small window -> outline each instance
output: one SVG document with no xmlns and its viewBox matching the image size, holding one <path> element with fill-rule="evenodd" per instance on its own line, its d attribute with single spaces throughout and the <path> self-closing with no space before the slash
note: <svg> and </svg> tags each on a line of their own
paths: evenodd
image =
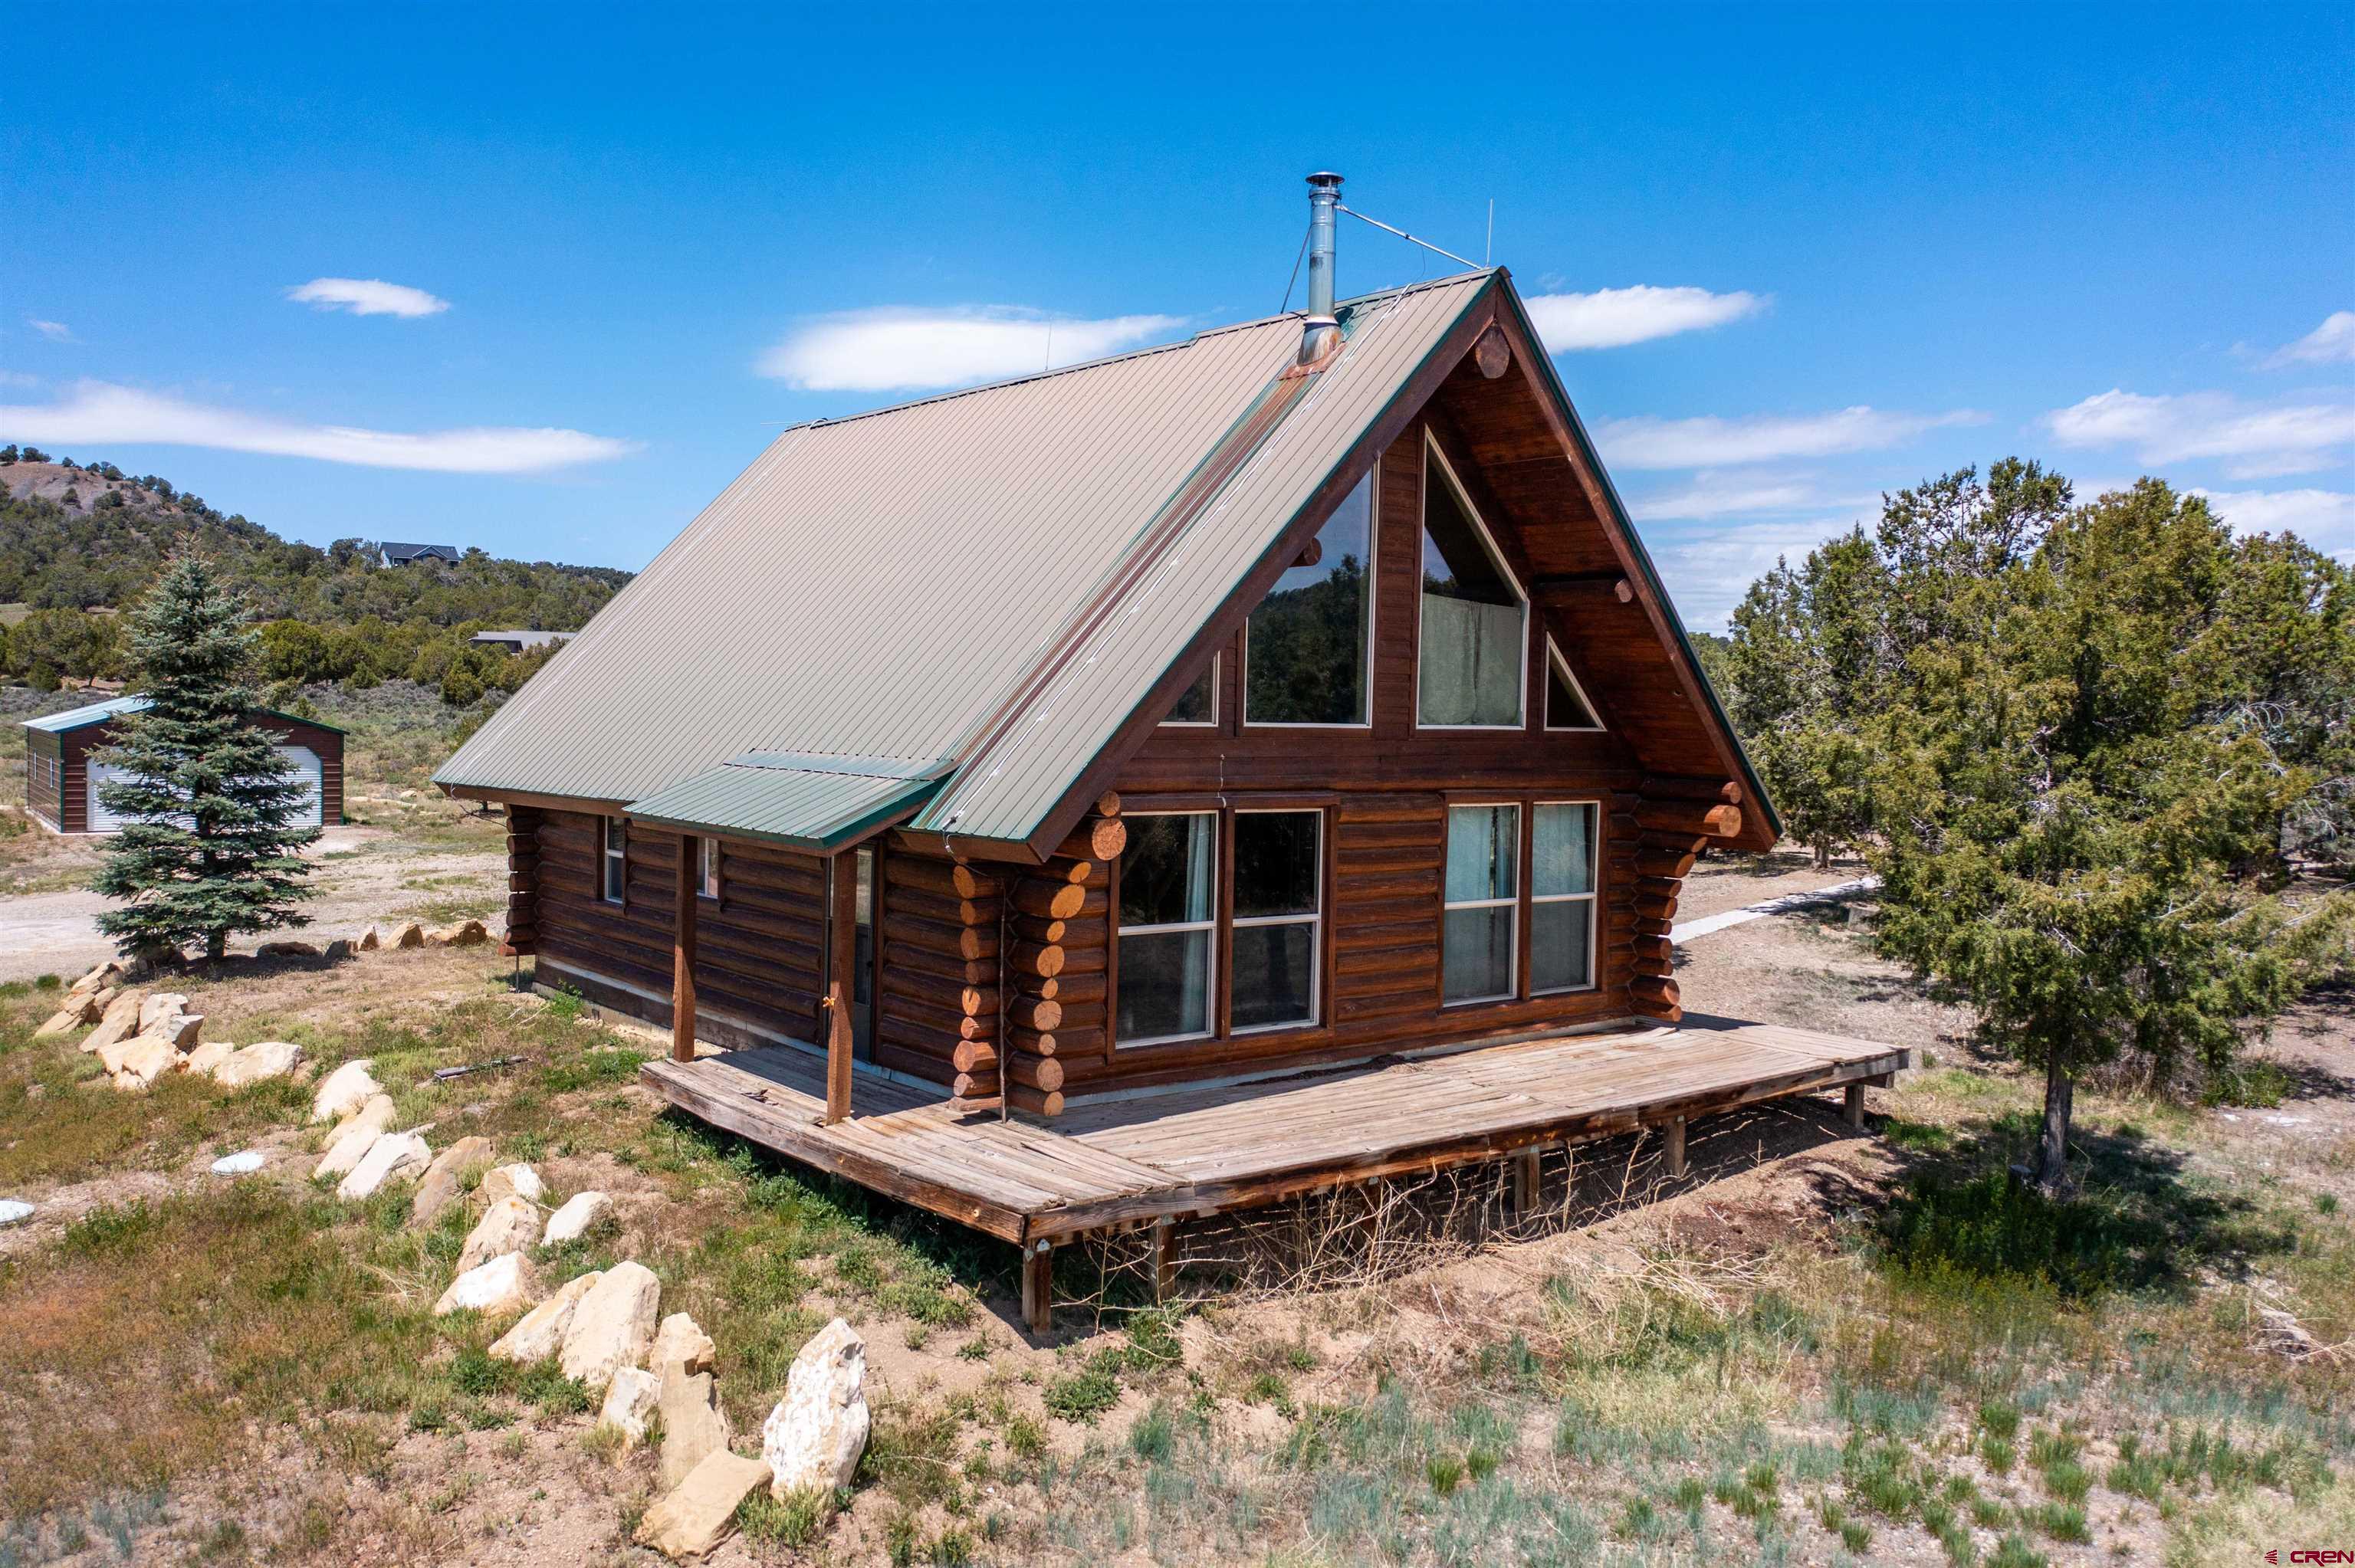
<svg viewBox="0 0 2355 1568">
<path fill-rule="evenodd" d="M 1219 658 L 1214 654 L 1210 663 L 1178 700 L 1161 724 L 1173 726 L 1211 726 L 1217 723 Z"/>
<path fill-rule="evenodd" d="M 602 897 L 604 902 L 618 905 L 624 903 L 626 880 L 626 821 L 617 817 L 602 818 L 603 825 L 602 850 Z"/>
<path fill-rule="evenodd" d="M 1604 727 L 1561 652 L 1549 637 L 1547 679 L 1543 722 L 1545 729 L 1561 731 L 1599 731 Z"/>
<path fill-rule="evenodd" d="M 1231 959 L 1231 1025 L 1236 1033 L 1314 1023 L 1317 1018 L 1321 969 L 1322 811 L 1241 811 L 1234 817 L 1233 923 Z"/>
<path fill-rule="evenodd" d="M 1244 721 L 1251 725 L 1361 726 L 1369 723 L 1369 677 L 1372 620 L 1373 473 L 1369 471 L 1345 497 L 1311 543 L 1252 613 L 1246 624 Z"/>
<path fill-rule="evenodd" d="M 698 838 L 698 890 L 701 897 L 717 900 L 720 895 L 721 853 L 719 840 L 708 834 Z"/>
<path fill-rule="evenodd" d="M 1452 808 L 1448 814 L 1443 941 L 1443 998 L 1450 1003 L 1496 1000 L 1513 996 L 1517 991 L 1518 892 L 1517 869 L 1519 857 L 1519 807 L 1507 804 Z"/>
<path fill-rule="evenodd" d="M 1533 808 L 1530 879 L 1531 923 L 1530 978 L 1533 994 L 1580 990 L 1593 987 L 1595 903 L 1596 805 L 1592 803 L 1540 803 Z"/>
<path fill-rule="evenodd" d="M 1419 725 L 1435 727 L 1519 727 L 1523 722 L 1523 682 L 1527 647 L 1527 601 L 1436 444 L 1426 438 L 1423 507 L 1423 580 L 1417 679 Z"/>
<path fill-rule="evenodd" d="M 1217 912 L 1215 855 L 1217 817 L 1212 813 L 1130 814 L 1130 837 L 1120 863 L 1118 1043 L 1136 1044 L 1204 1037 L 1211 1032 L 1212 950 Z"/>
</svg>

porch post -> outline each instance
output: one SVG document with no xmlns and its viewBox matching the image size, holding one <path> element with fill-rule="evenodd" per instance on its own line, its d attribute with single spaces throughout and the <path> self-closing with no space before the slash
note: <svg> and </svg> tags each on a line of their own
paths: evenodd
<svg viewBox="0 0 2355 1568">
<path fill-rule="evenodd" d="M 697 997 L 694 972 L 696 957 L 698 879 L 696 872 L 700 841 L 696 835 L 688 834 L 679 836 L 674 893 L 674 964 L 672 1060 L 683 1063 L 693 1061 L 697 1026 Z"/>
<path fill-rule="evenodd" d="M 1865 1084 L 1859 1082 L 1846 1085 L 1844 1095 L 1844 1113 L 1848 1125 L 1853 1128 L 1861 1129 L 1866 1126 Z"/>
<path fill-rule="evenodd" d="M 826 1124 L 847 1120 L 851 1109 L 853 1033 L 850 1013 L 854 991 L 858 885 L 856 850 L 845 850 L 829 859 L 830 902 L 826 956 L 827 969 L 824 1007 L 827 1057 Z"/>
<path fill-rule="evenodd" d="M 1678 1117 L 1664 1125 L 1666 1173 L 1671 1180 L 1683 1180 L 1688 1172 L 1687 1148 L 1687 1125 L 1684 1118 Z"/>
</svg>

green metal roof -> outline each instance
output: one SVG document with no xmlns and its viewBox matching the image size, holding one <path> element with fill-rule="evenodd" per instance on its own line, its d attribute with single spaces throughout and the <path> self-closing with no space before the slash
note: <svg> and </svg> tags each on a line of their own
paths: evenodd
<svg viewBox="0 0 2355 1568">
<path fill-rule="evenodd" d="M 692 832 L 713 832 L 741 836 L 819 853 L 838 849 L 906 815 L 938 789 L 953 764 L 944 761 L 812 754 L 751 752 L 687 779 L 627 807 L 630 819 Z"/>
</svg>

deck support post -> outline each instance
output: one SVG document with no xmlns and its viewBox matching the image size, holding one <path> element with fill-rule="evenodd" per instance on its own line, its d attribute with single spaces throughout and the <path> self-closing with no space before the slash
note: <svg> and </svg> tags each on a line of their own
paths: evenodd
<svg viewBox="0 0 2355 1568">
<path fill-rule="evenodd" d="M 1862 1129 L 1866 1125 L 1865 1085 L 1859 1082 L 1847 1085 L 1844 1091 L 1844 1107 L 1845 1118 L 1851 1128 Z"/>
<path fill-rule="evenodd" d="M 829 863 L 830 906 L 825 957 L 827 969 L 825 994 L 820 1005 L 827 1062 L 826 1125 L 847 1119 L 851 1113 L 853 1033 L 850 1013 L 855 989 L 855 968 L 858 879 L 855 849 L 834 854 Z"/>
<path fill-rule="evenodd" d="M 694 1060 L 697 1028 L 697 995 L 694 971 L 697 944 L 698 837 L 689 834 L 679 837 L 674 891 L 674 974 L 671 1059 L 683 1064 Z"/>
<path fill-rule="evenodd" d="M 1512 1185 L 1511 1202 L 1513 1218 L 1518 1221 L 1529 1218 L 1535 1209 L 1540 1184 L 1540 1153 L 1533 1148 L 1515 1154 L 1512 1158 Z"/>
<path fill-rule="evenodd" d="M 1176 1245 L 1176 1226 L 1173 1217 L 1164 1215 L 1156 1219 L 1154 1243 L 1155 1298 L 1156 1305 L 1165 1303 L 1176 1293 L 1178 1259 Z"/>
<path fill-rule="evenodd" d="M 1664 1160 L 1667 1174 L 1672 1180 L 1683 1180 L 1688 1173 L 1687 1143 L 1687 1121 L 1678 1117 L 1666 1123 L 1662 1128 L 1665 1140 Z"/>
<path fill-rule="evenodd" d="M 1043 1337 L 1051 1331 L 1052 1297 L 1051 1249 L 1050 1242 L 1042 1239 L 1025 1243 L 1021 1277 L 1021 1307 L 1026 1324 L 1034 1335 Z"/>
</svg>

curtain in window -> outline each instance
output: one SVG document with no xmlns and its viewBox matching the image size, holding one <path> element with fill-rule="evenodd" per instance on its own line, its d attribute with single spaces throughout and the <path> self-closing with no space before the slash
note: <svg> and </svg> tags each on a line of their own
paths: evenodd
<svg viewBox="0 0 2355 1568">
<path fill-rule="evenodd" d="M 1423 725 L 1515 725 L 1519 722 L 1521 663 L 1524 609 L 1518 604 L 1497 605 L 1428 593 L 1423 596 L 1419 674 L 1419 719 Z"/>
</svg>

